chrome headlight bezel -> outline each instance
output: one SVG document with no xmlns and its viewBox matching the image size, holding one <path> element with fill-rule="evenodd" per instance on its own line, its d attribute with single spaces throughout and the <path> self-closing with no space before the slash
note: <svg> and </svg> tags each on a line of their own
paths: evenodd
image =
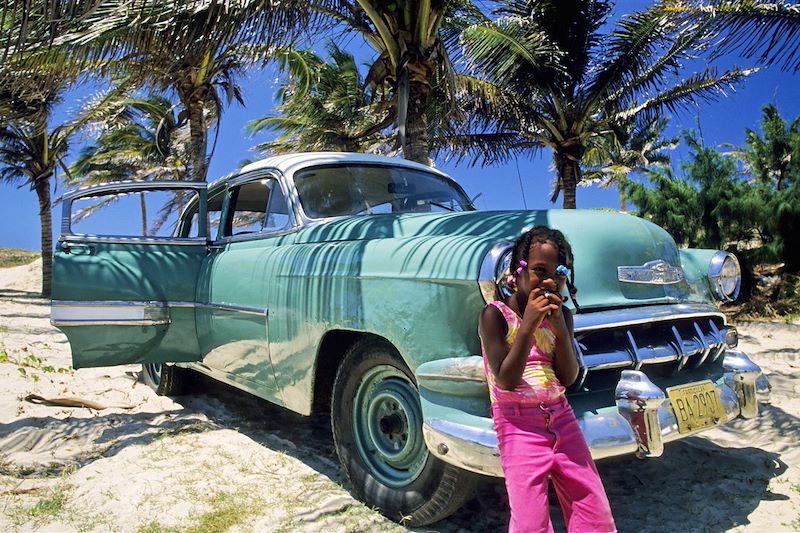
<svg viewBox="0 0 800 533">
<path fill-rule="evenodd" d="M 501 241 L 493 246 L 484 257 L 481 266 L 478 281 L 483 298 L 486 303 L 496 300 L 499 297 L 506 297 L 513 293 L 506 280 L 509 274 L 509 266 L 514 243 L 510 241 Z"/>
<path fill-rule="evenodd" d="M 715 295 L 720 301 L 734 301 L 738 297 L 741 287 L 741 269 L 738 260 L 735 255 L 728 252 L 718 251 L 712 257 L 709 263 L 708 273 L 708 277 Z"/>
</svg>

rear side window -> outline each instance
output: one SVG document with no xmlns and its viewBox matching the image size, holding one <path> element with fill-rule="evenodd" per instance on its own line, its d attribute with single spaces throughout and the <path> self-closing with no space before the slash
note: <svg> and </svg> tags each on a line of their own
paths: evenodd
<svg viewBox="0 0 800 533">
<path fill-rule="evenodd" d="M 291 220 L 288 204 L 278 182 L 274 179 L 267 178 L 243 184 L 232 188 L 230 192 L 230 207 L 224 235 L 232 237 L 257 233 L 280 231 L 289 227 Z"/>
</svg>

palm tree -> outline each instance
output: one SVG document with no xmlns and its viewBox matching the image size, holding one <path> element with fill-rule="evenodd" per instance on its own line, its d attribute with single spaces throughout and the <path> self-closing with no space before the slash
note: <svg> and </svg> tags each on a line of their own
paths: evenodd
<svg viewBox="0 0 800 533">
<path fill-rule="evenodd" d="M 683 17 L 690 21 L 708 24 L 721 36 L 718 42 L 712 49 L 712 59 L 731 53 L 740 53 L 743 57 L 750 58 L 756 57 L 763 64 L 781 63 L 781 69 L 800 71 L 800 4 L 787 2 L 783 0 L 715 0 L 705 1 L 670 0 L 662 2 L 661 8 L 670 15 Z"/>
<path fill-rule="evenodd" d="M 48 299 L 51 294 L 52 260 L 52 238 L 51 185 L 59 167 L 68 173 L 65 163 L 70 141 L 78 130 L 91 120 L 108 113 L 125 89 L 125 85 L 106 94 L 89 110 L 81 113 L 75 120 L 61 124 L 51 129 L 48 124 L 55 106 L 59 103 L 64 92 L 73 80 L 63 79 L 58 84 L 56 78 L 38 78 L 29 72 L 19 76 L 1 75 L 0 93 L 7 98 L 0 102 L 0 180 L 8 182 L 20 182 L 28 185 L 37 193 L 41 230 L 42 279 L 41 295 Z"/>
<path fill-rule="evenodd" d="M 736 83 L 753 71 L 734 68 L 719 75 L 713 67 L 679 80 L 675 74 L 692 52 L 706 45 L 711 35 L 706 25 L 683 23 L 662 10 L 653 9 L 623 17 L 609 33 L 601 31 L 613 3 L 600 0 L 527 1 L 501 0 L 498 19 L 471 26 L 462 35 L 465 54 L 473 69 L 485 79 L 475 82 L 477 96 L 472 98 L 472 132 L 452 142 L 460 157 L 479 148 L 490 160 L 503 160 L 525 151 L 551 148 L 556 175 L 555 195 L 563 191 L 563 207 L 575 208 L 575 186 L 583 179 L 581 167 L 586 151 L 597 147 L 618 127 L 652 119 L 665 109 L 670 111 L 724 94 L 723 89 Z M 553 50 L 551 60 L 544 62 L 536 52 L 548 46 Z"/>
<path fill-rule="evenodd" d="M 162 2 L 140 0 L 132 6 L 130 0 L 104 0 L 98 8 L 85 14 L 68 27 L 69 31 L 59 36 L 57 43 L 79 57 L 88 58 L 80 65 L 99 65 L 96 73 L 113 77 L 123 74 L 129 76 L 141 86 L 157 92 L 169 91 L 175 94 L 180 104 L 179 122 L 189 124 L 190 140 L 189 176 L 194 180 L 206 180 L 208 167 L 208 115 L 219 120 L 225 107 L 235 101 L 244 103 L 237 79 L 247 67 L 264 63 L 275 49 L 274 44 L 293 37 L 313 19 L 307 4 L 298 0 L 230 2 L 209 2 L 169 0 Z"/>
<path fill-rule="evenodd" d="M 169 100 L 162 97 L 152 96 L 144 99 L 132 98 L 121 101 L 121 110 L 112 121 L 102 121 L 103 129 L 94 142 L 83 147 L 77 159 L 70 168 L 70 183 L 82 186 L 124 180 L 142 181 L 147 180 L 184 180 L 187 172 L 185 161 L 186 154 L 180 143 L 174 142 L 178 133 L 178 119 Z M 142 219 L 142 235 L 148 235 L 148 221 L 145 194 L 141 193 L 140 200 Z M 163 220 L 172 210 L 170 205 L 167 213 L 163 213 L 159 220 Z M 93 211 L 107 205 L 98 204 Z M 92 213 L 86 212 L 84 217 Z"/>
<path fill-rule="evenodd" d="M 437 94 L 435 105 L 442 114 L 458 115 L 454 94 L 454 72 L 446 44 L 452 44 L 459 28 L 476 17 L 479 12 L 469 1 L 461 0 L 450 2 L 443 0 L 399 0 L 389 3 L 378 0 L 346 0 L 333 7 L 317 7 L 323 12 L 361 34 L 364 38 L 379 54 L 377 60 L 371 65 L 366 82 L 369 87 L 379 88 L 389 94 L 397 118 L 398 144 L 402 149 L 404 158 L 430 165 L 429 114 L 432 94 Z"/>
<path fill-rule="evenodd" d="M 309 50 L 301 51 L 287 50 L 280 55 L 282 70 L 290 72 L 289 78 L 282 86 L 279 92 L 280 103 L 277 108 L 279 115 L 251 121 L 248 127 L 251 134 L 268 131 L 281 133 L 277 139 L 257 145 L 256 149 L 269 153 L 286 153 L 298 151 L 353 151 L 371 153 L 385 153 L 389 151 L 390 141 L 386 131 L 396 120 L 394 108 L 386 103 L 380 96 L 366 86 L 353 56 L 332 43 L 327 46 L 332 61 L 328 63 Z"/>
<path fill-rule="evenodd" d="M 605 136 L 600 144 L 587 152 L 584 157 L 584 163 L 587 168 L 583 171 L 584 183 L 598 183 L 605 188 L 615 186 L 619 191 L 621 211 L 627 211 L 626 185 L 632 173 L 642 174 L 658 167 L 667 168 L 671 162 L 667 151 L 676 148 L 680 142 L 678 137 L 666 139 L 662 136 L 669 120 L 663 117 L 653 117 L 649 120 L 643 120 L 631 125 L 619 125 L 613 128 L 611 134 Z"/>
</svg>

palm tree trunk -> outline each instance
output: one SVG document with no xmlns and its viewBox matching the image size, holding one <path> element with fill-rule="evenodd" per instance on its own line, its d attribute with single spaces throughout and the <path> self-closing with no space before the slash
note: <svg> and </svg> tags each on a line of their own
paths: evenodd
<svg viewBox="0 0 800 533">
<path fill-rule="evenodd" d="M 576 189 L 578 180 L 579 168 L 578 162 L 562 155 L 556 155 L 558 178 L 560 184 L 563 197 L 563 203 L 562 207 L 565 209 L 576 209 Z"/>
<path fill-rule="evenodd" d="M 580 161 L 585 150 L 577 141 L 573 140 L 568 142 L 557 149 L 555 155 L 558 178 L 562 190 L 563 198 L 563 209 L 576 209 L 576 188 L 578 183 L 581 179 Z"/>
<path fill-rule="evenodd" d="M 409 99 L 406 126 L 406 137 L 403 146 L 403 154 L 405 159 L 417 162 L 429 166 L 433 165 L 429 155 L 429 146 L 426 110 L 430 88 L 426 83 L 411 79 L 409 86 Z"/>
<path fill-rule="evenodd" d="M 43 298 L 51 298 L 52 270 L 52 256 L 53 252 L 52 237 L 52 217 L 50 195 L 50 181 L 49 177 L 37 179 L 35 185 L 35 189 L 37 194 L 40 212 L 41 240 L 42 274 L 42 279 L 41 294 Z"/>
<path fill-rule="evenodd" d="M 627 196 L 626 194 L 627 178 L 621 174 L 618 178 L 617 184 L 619 192 L 620 204 L 620 211 L 627 212 Z"/>
<path fill-rule="evenodd" d="M 190 158 L 191 166 L 190 179 L 194 181 L 205 181 L 208 167 L 207 152 L 207 138 L 208 134 L 204 114 L 205 92 L 204 88 L 195 88 L 192 80 L 188 80 L 179 92 L 180 98 L 187 114 L 190 131 Z"/>
<path fill-rule="evenodd" d="M 142 222 L 142 236 L 147 236 L 147 213 L 145 197 L 145 193 L 140 193 L 140 203 Z"/>
</svg>

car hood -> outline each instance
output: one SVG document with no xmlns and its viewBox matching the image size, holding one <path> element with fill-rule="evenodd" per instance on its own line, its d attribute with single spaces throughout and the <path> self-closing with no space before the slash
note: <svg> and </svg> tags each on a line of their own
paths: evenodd
<svg viewBox="0 0 800 533">
<path fill-rule="evenodd" d="M 582 308 L 611 307 L 686 301 L 690 292 L 684 282 L 668 285 L 619 282 L 617 266 L 640 266 L 658 259 L 679 268 L 680 259 L 677 247 L 669 234 L 657 225 L 631 215 L 593 210 L 541 210 L 537 211 L 475 211 L 469 212 L 362 216 L 330 220 L 307 228 L 294 235 L 296 243 L 319 244 L 330 242 L 353 242 L 362 248 L 359 269 L 361 275 L 428 278 L 434 280 L 459 279 L 477 280 L 482 261 L 492 246 L 501 241 L 512 241 L 525 230 L 535 225 L 544 225 L 561 230 L 572 245 L 575 257 L 575 283 L 579 290 L 578 301 Z"/>
</svg>

